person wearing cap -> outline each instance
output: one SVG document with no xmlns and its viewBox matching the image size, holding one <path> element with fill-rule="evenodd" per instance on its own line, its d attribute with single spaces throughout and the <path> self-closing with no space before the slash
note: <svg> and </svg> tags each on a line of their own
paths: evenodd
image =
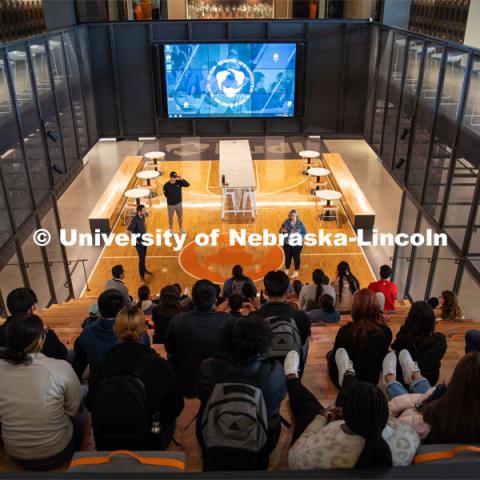
<svg viewBox="0 0 480 480">
<path fill-rule="evenodd" d="M 182 215 L 183 211 L 182 206 L 182 188 L 191 186 L 188 182 L 180 176 L 173 170 L 170 174 L 170 180 L 163 185 L 163 192 L 166 198 L 167 202 L 169 226 L 171 231 L 173 228 L 173 217 L 176 212 L 181 234 L 182 233 L 186 233 L 182 226 Z"/>
</svg>

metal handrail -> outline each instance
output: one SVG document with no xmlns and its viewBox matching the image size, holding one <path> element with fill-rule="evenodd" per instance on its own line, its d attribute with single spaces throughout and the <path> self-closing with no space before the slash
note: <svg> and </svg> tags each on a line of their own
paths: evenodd
<svg viewBox="0 0 480 480">
<path fill-rule="evenodd" d="M 88 278 L 86 270 L 85 263 L 90 259 L 83 258 L 79 259 L 73 260 L 68 260 L 66 264 L 70 267 L 72 264 L 74 265 L 72 269 L 69 269 L 70 275 L 73 275 L 79 263 L 81 263 L 83 268 L 83 272 L 86 288 L 87 291 L 91 291 L 90 290 L 88 282 Z M 32 262 L 16 263 L 8 263 L 3 266 L 20 266 L 26 268 L 26 269 L 30 267 L 30 265 L 34 265 L 39 264 L 44 265 L 44 262 L 40 261 L 30 261 Z M 55 264 L 64 264 L 64 261 L 48 261 L 48 266 L 50 267 Z M 65 281 L 64 288 L 68 288 L 68 282 Z"/>
</svg>

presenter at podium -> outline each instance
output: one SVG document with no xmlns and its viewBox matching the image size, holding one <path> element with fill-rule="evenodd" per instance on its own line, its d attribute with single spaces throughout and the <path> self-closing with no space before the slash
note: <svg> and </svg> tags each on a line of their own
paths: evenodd
<svg viewBox="0 0 480 480">
<path fill-rule="evenodd" d="M 280 233 L 286 234 L 283 247 L 285 255 L 285 273 L 288 275 L 290 269 L 292 258 L 294 262 L 294 271 L 291 277 L 292 279 L 298 277 L 301 262 L 300 257 L 303 246 L 303 239 L 306 234 L 306 229 L 296 210 L 292 209 L 289 213 L 287 218 L 283 223 L 280 230 Z"/>
</svg>

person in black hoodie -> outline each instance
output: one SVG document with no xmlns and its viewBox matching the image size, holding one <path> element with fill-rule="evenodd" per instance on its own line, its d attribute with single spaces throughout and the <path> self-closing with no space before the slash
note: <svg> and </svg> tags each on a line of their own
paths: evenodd
<svg viewBox="0 0 480 480">
<path fill-rule="evenodd" d="M 29 288 L 21 288 L 13 289 L 7 296 L 7 306 L 11 315 L 7 317 L 6 321 L 0 326 L 0 347 L 5 347 L 5 329 L 13 317 L 18 318 L 23 318 L 34 313 L 36 309 L 37 297 L 34 291 Z M 64 344 L 61 342 L 53 329 L 48 328 L 44 344 L 41 353 L 48 357 L 66 361 L 68 356 L 68 351 Z"/>
<path fill-rule="evenodd" d="M 194 311 L 177 314 L 169 323 L 164 344 L 168 355 L 168 359 L 174 370 L 179 384 L 183 393 L 186 397 L 194 397 L 197 372 L 202 361 L 218 353 L 220 348 L 219 336 L 221 328 L 232 317 L 228 314 L 219 312 L 214 310 L 217 299 L 217 293 L 215 285 L 210 280 L 199 280 L 193 285 L 192 295 L 195 306 Z"/>
<path fill-rule="evenodd" d="M 418 301 L 412 305 L 404 324 L 400 329 L 392 346 L 392 348 L 397 354 L 404 349 L 408 350 L 413 360 L 417 362 L 423 376 L 428 379 L 431 385 L 438 383 L 441 361 L 447 349 L 446 336 L 439 332 L 435 332 L 435 318 L 434 311 L 430 304 L 424 301 Z M 399 373 L 396 378 L 402 379 L 404 376 Z"/>
<path fill-rule="evenodd" d="M 266 407 L 268 420 L 267 443 L 256 465 L 247 465 L 245 459 L 233 451 L 222 452 L 204 459 L 204 470 L 232 470 L 259 468 L 268 469 L 269 454 L 275 447 L 278 441 L 281 427 L 280 406 L 286 394 L 286 386 L 283 366 L 276 360 L 263 357 L 271 345 L 272 335 L 270 327 L 262 317 L 254 314 L 247 317 L 239 317 L 233 318 L 225 324 L 220 333 L 220 342 L 222 346 L 223 353 L 203 361 L 198 371 L 197 392 L 201 404 L 197 418 L 197 436 L 201 447 L 203 443 L 200 427 L 206 405 L 215 385 L 219 383 L 240 383 L 258 387 L 262 392 Z"/>
<path fill-rule="evenodd" d="M 93 423 L 94 433 L 98 432 L 101 439 L 106 434 L 109 441 L 96 447 L 109 450 L 114 449 L 145 449 L 162 450 L 166 448 L 173 437 L 175 429 L 175 420 L 180 414 L 184 407 L 183 397 L 177 386 L 174 374 L 167 361 L 162 358 L 151 348 L 140 342 L 146 330 L 144 314 L 137 306 L 126 306 L 118 314 L 113 329 L 119 340 L 117 344 L 92 367 L 89 379 L 89 391 L 86 398 L 86 406 L 93 414 Z M 148 435 L 146 443 L 138 445 L 128 443 L 128 435 L 120 436 L 115 440 L 119 424 L 122 435 L 130 433 L 129 428 L 134 429 L 138 426 L 128 424 L 128 412 L 121 411 L 113 404 L 105 413 L 103 418 L 95 417 L 95 407 L 102 404 L 97 402 L 99 390 L 103 381 L 126 371 L 133 371 L 137 374 L 145 389 L 152 421 L 159 421 L 161 428 L 159 433 Z M 119 391 L 119 397 L 123 392 Z"/>
</svg>

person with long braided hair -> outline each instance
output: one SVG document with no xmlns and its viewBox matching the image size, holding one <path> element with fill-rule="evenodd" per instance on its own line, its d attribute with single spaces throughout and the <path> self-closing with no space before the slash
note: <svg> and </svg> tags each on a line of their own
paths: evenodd
<svg viewBox="0 0 480 480">
<path fill-rule="evenodd" d="M 299 358 L 297 352 L 291 352 L 287 355 L 284 365 L 288 393 L 295 424 L 289 456 L 289 467 L 293 469 L 346 468 L 363 468 L 405 466 L 410 464 L 420 443 L 419 437 L 414 428 L 396 419 L 389 420 L 388 404 L 384 395 L 376 385 L 359 381 L 355 374 L 354 368 L 345 350 L 341 349 L 337 355 L 342 366 L 342 386 L 334 408 L 324 408 L 311 392 L 301 383 L 298 377 Z"/>
<path fill-rule="evenodd" d="M 334 289 L 336 294 L 336 308 L 342 313 L 349 313 L 351 309 L 354 294 L 360 287 L 359 282 L 355 276 L 351 272 L 349 264 L 345 261 L 341 261 L 337 267 L 337 274 L 335 278 L 331 283 L 331 285 Z"/>
</svg>

